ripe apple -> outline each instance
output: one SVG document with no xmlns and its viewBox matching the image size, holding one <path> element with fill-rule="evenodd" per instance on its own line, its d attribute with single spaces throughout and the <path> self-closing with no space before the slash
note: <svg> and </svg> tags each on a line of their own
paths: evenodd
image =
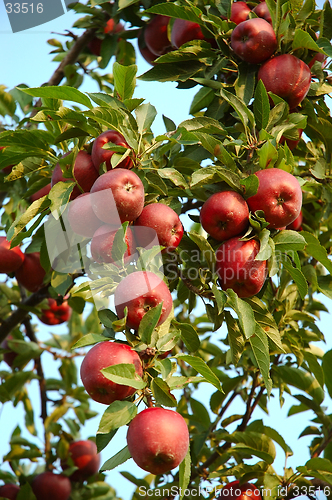
<svg viewBox="0 0 332 500">
<path fill-rule="evenodd" d="M 241 195 L 233 191 L 226 191 L 212 194 L 203 205 L 201 209 L 200 216 L 201 225 L 208 234 L 218 241 L 223 241 L 240 234 L 246 230 L 249 224 L 249 209 L 247 203 Z"/>
<path fill-rule="evenodd" d="M 82 192 L 89 192 L 94 183 L 99 176 L 94 167 L 91 156 L 84 150 L 78 152 L 74 163 L 73 174 L 74 178 L 64 178 L 59 162 L 57 163 L 53 171 L 51 181 L 52 188 L 56 183 L 60 182 L 76 181 L 77 185 L 73 190 L 70 199 L 72 200 L 79 196 Z M 66 168 L 71 170 L 71 164 L 67 164 Z M 67 156 L 70 153 L 66 153 L 63 157 Z"/>
<path fill-rule="evenodd" d="M 296 148 L 300 141 L 302 135 L 303 129 L 297 129 L 299 139 L 295 140 L 296 139 L 291 139 L 284 137 L 286 136 L 281 136 L 280 140 L 280 144 L 282 144 L 286 143 L 290 150 L 292 150 Z"/>
<path fill-rule="evenodd" d="M 39 318 L 42 323 L 49 325 L 56 325 L 61 324 L 69 320 L 72 312 L 71 308 L 66 300 L 63 301 L 62 304 L 58 305 L 56 300 L 52 298 L 48 298 L 48 308 L 43 309 L 41 310 L 42 314 Z"/>
<path fill-rule="evenodd" d="M 122 146 L 126 148 L 130 148 L 130 147 L 124 138 L 122 134 L 114 130 L 107 130 L 98 136 L 95 140 L 93 144 L 91 155 L 92 161 L 96 170 L 99 174 L 99 168 L 102 163 L 106 162 L 107 171 L 113 168 L 111 164 L 111 158 L 115 152 L 109 149 L 103 149 L 103 146 L 110 142 L 119 146 Z M 132 159 L 128 156 L 122 161 L 118 164 L 116 168 L 129 169 L 133 167 Z"/>
<path fill-rule="evenodd" d="M 194 40 L 204 40 L 208 42 L 213 46 L 216 46 L 214 38 L 206 38 L 203 33 L 199 24 L 191 21 L 180 19 L 175 19 L 172 27 L 171 38 L 171 45 L 177 48 L 181 47 L 185 43 Z"/>
<path fill-rule="evenodd" d="M 93 210 L 91 202 L 92 195 L 89 193 L 83 193 L 75 199 L 69 203 L 68 214 L 68 219 L 71 229 L 76 233 L 82 236 L 87 237 L 92 237 L 98 228 L 101 226 L 102 222 L 98 219 Z"/>
<path fill-rule="evenodd" d="M 247 482 L 240 485 L 238 479 L 225 485 L 222 489 L 220 493 L 219 498 L 231 500 L 262 500 L 259 489 L 258 489 L 252 484 Z"/>
<path fill-rule="evenodd" d="M 133 221 L 137 219 L 143 210 L 144 204 L 144 189 L 143 184 L 137 174 L 130 170 L 117 168 L 109 171 L 99 177 L 91 188 L 92 197 L 91 198 L 92 207 L 97 217 L 102 221 L 108 224 L 119 226 L 119 218 L 122 223 L 126 221 Z"/>
<path fill-rule="evenodd" d="M 40 260 L 40 252 L 33 252 L 24 254 L 24 259 L 23 264 L 19 267 L 15 273 L 15 276 L 18 282 L 30 292 L 34 292 L 38 290 L 42 287 L 45 275 L 45 271 L 41 265 Z"/>
<path fill-rule="evenodd" d="M 20 487 L 15 484 L 9 483 L 1 486 L 0 487 L 0 497 L 3 498 L 10 500 L 16 500 L 18 494 L 20 490 Z"/>
<path fill-rule="evenodd" d="M 125 29 L 122 23 L 117 23 L 116 25 L 114 19 L 110 18 L 107 22 L 104 28 L 104 33 L 107 35 L 113 35 L 121 32 Z M 88 44 L 88 45 L 89 50 L 95 55 L 100 57 L 101 51 L 101 47 L 103 40 L 97 37 L 94 37 Z"/>
<path fill-rule="evenodd" d="M 231 14 L 230 21 L 231 21 L 238 25 L 239 24 L 244 21 L 247 20 L 249 12 L 251 12 L 251 8 L 248 6 L 246 2 L 240 1 L 236 1 L 238 2 L 233 2 L 231 8 Z"/>
<path fill-rule="evenodd" d="M 282 54 L 267 61 L 261 66 L 258 72 L 258 80 L 262 80 L 267 91 L 270 91 L 287 101 L 291 110 L 300 104 L 307 94 L 309 90 L 311 82 L 311 76 L 310 67 L 301 60 L 290 54 Z"/>
<path fill-rule="evenodd" d="M 40 189 L 35 193 L 30 196 L 30 199 L 31 203 L 32 203 L 45 196 L 48 195 L 51 189 L 51 183 L 47 184 L 47 185 Z"/>
<path fill-rule="evenodd" d="M 138 271 L 130 274 L 123 279 L 116 288 L 114 296 L 114 300 L 117 316 L 123 319 L 125 306 L 128 308 L 127 323 L 128 328 L 138 330 L 139 325 L 143 317 L 147 311 L 163 302 L 161 315 L 159 320 L 158 325 L 162 324 L 166 320 L 170 313 L 172 308 L 172 296 L 165 282 L 155 274 L 149 271 Z"/>
<path fill-rule="evenodd" d="M 63 475 L 59 474 L 55 474 L 49 471 L 47 471 L 36 476 L 33 480 L 31 485 L 34 494 L 37 500 L 68 500 L 71 494 L 71 484 L 69 478 Z"/>
<path fill-rule="evenodd" d="M 142 56 L 149 64 L 154 65 L 154 62 L 157 57 L 155 54 L 150 51 L 146 44 L 144 34 L 144 29 L 139 31 L 139 35 L 137 41 L 139 50 Z"/>
<path fill-rule="evenodd" d="M 6 339 L 1 343 L 1 348 L 6 350 L 8 351 L 3 354 L 3 359 L 11 369 L 13 367 L 14 361 L 18 355 L 15 351 L 12 350 L 8 343 L 8 341 L 13 341 L 14 339 L 12 335 L 8 335 Z"/>
<path fill-rule="evenodd" d="M 98 472 L 100 464 L 100 456 L 97 451 L 97 447 L 94 441 L 88 440 L 81 440 L 79 441 L 71 442 L 69 446 L 68 455 L 68 460 L 60 462 L 64 471 L 71 466 L 75 466 L 79 468 L 69 476 L 71 481 L 83 481 L 94 475 Z"/>
<path fill-rule="evenodd" d="M 114 240 L 116 234 L 119 229 L 124 229 L 120 226 L 121 227 L 107 225 L 103 225 L 94 233 L 91 243 L 91 254 L 93 260 L 99 263 L 116 263 L 112 255 L 112 252 Z M 124 255 L 124 262 L 128 262 L 130 258 L 135 252 L 136 247 L 131 229 L 127 227 L 125 238 L 127 249 Z M 122 233 L 123 236 L 123 230 Z"/>
<path fill-rule="evenodd" d="M 236 55 L 246 62 L 254 64 L 259 64 L 271 57 L 276 50 L 278 45 L 275 33 L 272 27 L 265 19 L 259 18 L 254 18 L 242 22 L 235 27 L 231 35 L 231 46 Z"/>
<path fill-rule="evenodd" d="M 115 383 L 105 377 L 101 372 L 102 369 L 119 364 L 133 364 L 137 375 L 142 376 L 143 373 L 141 361 L 138 354 L 129 346 L 125 344 L 120 344 L 116 342 L 106 341 L 94 346 L 90 349 L 84 358 L 81 366 L 80 373 L 83 385 L 90 396 L 95 401 L 109 405 L 113 402 L 118 400 L 122 400 L 134 394 L 136 390 L 131 387 Z"/>
<path fill-rule="evenodd" d="M 156 475 L 165 473 L 176 467 L 182 462 L 186 455 L 189 447 L 189 434 L 187 425 L 183 417 L 175 411 L 158 407 L 152 407 L 144 410 L 135 416 L 133 420 L 130 422 L 127 434 L 127 442 L 130 453 L 136 464 L 144 470 Z"/>
<path fill-rule="evenodd" d="M 242 298 L 247 297 L 251 297 L 259 293 L 264 283 L 266 275 L 266 261 L 262 261 L 254 260 L 259 251 L 260 245 L 258 241 L 253 239 L 246 241 L 241 241 L 237 236 L 224 242 L 218 249 L 216 253 L 216 271 L 218 275 L 220 284 L 223 290 L 230 288 Z"/>
<path fill-rule="evenodd" d="M 158 57 L 165 54 L 173 49 L 172 45 L 168 37 L 168 26 L 170 19 L 170 17 L 162 15 L 155 15 L 146 25 L 144 31 L 144 36 L 146 45 L 150 51 Z"/>
<path fill-rule="evenodd" d="M 8 274 L 16 271 L 23 263 L 24 259 L 24 255 L 18 246 L 10 248 L 10 243 L 5 236 L 0 236 L 0 273 L 4 273 Z"/>
<path fill-rule="evenodd" d="M 160 245 L 166 247 L 163 251 L 169 251 L 175 249 L 179 244 L 183 235 L 183 226 L 177 213 L 170 207 L 162 203 L 151 203 L 144 208 L 141 214 L 135 222 L 135 237 L 139 247 L 148 248 L 155 237 L 157 235 Z M 145 230 L 145 228 L 151 228 L 151 230 Z"/>
<path fill-rule="evenodd" d="M 288 230 L 301 231 L 302 229 L 303 216 L 302 211 L 301 211 L 299 215 L 293 222 L 286 226 L 287 231 Z"/>
<path fill-rule="evenodd" d="M 272 20 L 270 12 L 267 5 L 265 1 L 261 1 L 253 10 L 253 12 L 259 17 L 265 19 L 268 23 L 272 25 Z"/>
<path fill-rule="evenodd" d="M 252 212 L 259 210 L 263 210 L 265 215 L 265 220 L 269 223 L 269 227 L 274 228 L 278 228 L 288 225 L 296 219 L 300 213 L 302 204 L 302 193 L 300 185 L 296 178 L 291 174 L 283 170 L 276 168 L 261 170 L 255 173 L 259 180 L 259 185 L 257 193 L 247 199 L 248 206 Z"/>
</svg>

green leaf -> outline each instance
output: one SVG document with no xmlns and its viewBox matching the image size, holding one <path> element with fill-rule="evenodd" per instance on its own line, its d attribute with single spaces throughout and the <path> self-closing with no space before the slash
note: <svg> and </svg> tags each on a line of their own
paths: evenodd
<svg viewBox="0 0 332 500">
<path fill-rule="evenodd" d="M 256 87 L 254 98 L 253 109 L 256 123 L 258 130 L 265 129 L 268 123 L 269 119 L 270 108 L 269 99 L 268 95 L 262 80 L 259 80 Z"/>
<path fill-rule="evenodd" d="M 328 472 L 332 474 L 332 465 L 330 461 L 326 459 L 318 457 L 311 459 L 307 461 L 305 465 L 307 469 L 307 470 L 312 471 L 310 470 L 323 471 Z"/>
<path fill-rule="evenodd" d="M 245 299 L 250 305 L 253 310 L 256 322 L 260 325 L 266 334 L 269 338 L 281 352 L 285 352 L 282 345 L 280 333 L 276 322 L 273 316 L 269 311 L 267 307 L 260 299 L 256 297 L 251 297 L 253 298 Z"/>
<path fill-rule="evenodd" d="M 104 463 L 100 469 L 101 472 L 114 469 L 114 468 L 128 460 L 131 456 L 127 446 L 126 446 L 115 455 Z"/>
<path fill-rule="evenodd" d="M 201 187 L 207 184 L 214 184 L 218 182 L 224 181 L 235 191 L 241 192 L 240 178 L 236 174 L 231 171 L 224 168 L 210 166 L 212 167 L 207 167 L 197 170 L 192 174 L 191 181 L 190 185 L 191 189 Z"/>
<path fill-rule="evenodd" d="M 328 392 L 331 398 L 332 396 L 332 350 L 328 350 L 324 355 L 322 361 L 322 368 L 324 373 L 325 383 Z"/>
<path fill-rule="evenodd" d="M 191 3 L 190 6 L 183 4 L 181 6 L 174 3 L 160 3 L 151 7 L 144 12 L 148 13 L 159 14 L 171 17 L 192 21 L 199 24 L 203 24 L 200 17 L 202 15 L 202 11 Z"/>
<path fill-rule="evenodd" d="M 182 188 L 187 189 L 188 185 L 185 179 L 181 173 L 174 168 L 168 167 L 170 168 L 164 168 L 156 170 L 158 174 L 161 178 L 170 180 L 174 185 Z"/>
<path fill-rule="evenodd" d="M 100 421 L 99 427 L 97 432 L 101 434 L 107 434 L 117 429 L 122 426 L 127 424 L 136 416 L 137 412 L 137 408 L 135 404 L 131 402 L 127 401 L 114 401 L 105 411 Z"/>
<path fill-rule="evenodd" d="M 144 133 L 149 131 L 152 124 L 157 114 L 156 108 L 150 104 L 148 103 L 146 104 L 142 104 L 135 110 L 136 118 L 138 126 L 138 130 L 139 134 L 143 135 Z"/>
<path fill-rule="evenodd" d="M 99 311 L 98 312 L 98 317 L 100 321 L 104 326 L 108 328 L 112 328 L 113 326 L 113 322 L 117 320 L 118 319 L 114 312 L 108 309 L 103 309 Z"/>
<path fill-rule="evenodd" d="M 270 427 L 264 425 L 264 434 L 265 434 L 278 444 L 288 456 L 292 456 L 293 455 L 293 451 L 291 449 L 286 443 L 283 437 L 274 429 Z"/>
<path fill-rule="evenodd" d="M 11 240 L 19 234 L 35 217 L 37 215 L 46 210 L 50 206 L 50 201 L 45 197 L 43 197 L 31 204 L 23 213 L 18 216 L 11 226 L 7 233 L 7 238 Z"/>
<path fill-rule="evenodd" d="M 85 106 L 88 108 L 93 108 L 90 99 L 84 94 L 75 88 L 68 86 L 44 86 L 46 87 L 32 88 L 26 88 L 18 87 L 21 91 L 26 93 L 34 97 L 47 98 L 65 100 L 71 101 Z"/>
<path fill-rule="evenodd" d="M 213 89 L 205 87 L 202 87 L 197 93 L 194 97 L 190 107 L 189 113 L 192 115 L 196 114 L 198 112 L 206 107 L 208 107 L 211 102 L 213 101 L 215 93 Z"/>
<path fill-rule="evenodd" d="M 306 252 L 317 260 L 327 269 L 330 274 L 332 274 L 332 262 L 328 258 L 326 249 L 321 245 L 316 237 L 312 234 L 305 231 L 301 231 L 301 235 L 306 239 L 307 244 L 305 248 Z"/>
<path fill-rule="evenodd" d="M 324 392 L 317 380 L 308 373 L 308 372 L 298 368 L 286 366 L 279 366 L 277 367 L 273 366 L 272 369 L 280 378 L 283 382 L 305 392 L 311 396 L 317 404 L 321 404 L 324 399 Z"/>
<path fill-rule="evenodd" d="M 303 232 L 299 233 L 295 231 L 287 230 L 281 230 L 273 239 L 275 246 L 276 253 L 281 252 L 288 252 L 293 251 L 304 250 L 306 242 L 305 238 L 302 234 Z"/>
<path fill-rule="evenodd" d="M 244 350 L 245 340 L 243 334 L 238 325 L 238 321 L 232 317 L 229 311 L 225 311 L 225 318 L 227 326 L 228 334 L 227 338 L 230 346 L 231 358 L 234 365 L 236 366 L 238 363 Z"/>
<path fill-rule="evenodd" d="M 323 52 L 319 47 L 315 41 L 310 35 L 309 33 L 300 29 L 296 29 L 294 34 L 292 46 L 292 51 L 296 50 L 300 48 L 304 48 L 309 50 L 313 50 L 319 52 Z"/>
<path fill-rule="evenodd" d="M 282 259 L 283 266 L 289 273 L 296 284 L 298 288 L 301 298 L 304 300 L 308 292 L 308 285 L 304 275 L 303 274 L 301 270 L 294 267 L 293 266 L 289 257 L 287 257 Z"/>
<path fill-rule="evenodd" d="M 324 374 L 324 370 L 323 368 L 319 363 L 316 356 L 312 353 L 307 351 L 303 351 L 305 361 L 309 364 L 309 368 L 311 372 L 317 380 L 322 388 L 324 387 L 324 383 L 325 379 Z"/>
<path fill-rule="evenodd" d="M 96 344 L 97 343 L 108 340 L 105 336 L 98 334 L 91 333 L 84 336 L 79 340 L 72 346 L 72 349 L 76 349 L 87 346 Z"/>
<path fill-rule="evenodd" d="M 138 335 L 142 342 L 149 346 L 151 342 L 151 337 L 153 332 L 157 325 L 161 315 L 163 302 L 146 312 L 143 317 L 139 325 Z"/>
<path fill-rule="evenodd" d="M 128 66 L 123 66 L 116 61 L 113 66 L 114 84 L 114 92 L 118 95 L 120 100 L 131 99 L 134 93 L 135 88 L 136 84 L 136 78 L 137 68 L 136 64 Z"/>
<path fill-rule="evenodd" d="M 157 402 L 158 403 L 164 406 L 173 407 L 177 407 L 177 400 L 170 391 L 170 388 L 166 382 L 160 378 L 157 377 L 152 380 L 151 389 L 154 397 Z"/>
<path fill-rule="evenodd" d="M 200 347 L 200 340 L 198 335 L 194 327 L 189 323 L 182 323 L 174 322 L 174 323 L 179 329 L 181 333 L 181 337 L 187 348 L 189 352 L 193 352 L 197 351 Z"/>
<path fill-rule="evenodd" d="M 216 261 L 216 256 L 214 251 L 210 244 L 207 240 L 206 238 L 194 231 L 192 231 L 188 233 L 188 235 L 192 241 L 194 241 L 201 251 L 203 255 L 202 254 L 202 258 L 208 263 L 210 271 L 212 271 L 215 269 Z"/>
<path fill-rule="evenodd" d="M 191 468 L 191 464 L 190 447 L 189 447 L 186 455 L 184 459 L 180 464 L 179 469 L 179 480 L 180 496 L 179 500 L 183 499 L 188 486 L 190 481 Z"/>
<path fill-rule="evenodd" d="M 184 354 L 182 355 L 176 355 L 176 358 L 183 360 L 193 368 L 205 378 L 207 382 L 208 382 L 215 386 L 219 391 L 223 392 L 220 383 L 219 379 L 217 377 L 205 362 L 200 358 L 189 355 Z"/>
<path fill-rule="evenodd" d="M 237 314 L 239 320 L 239 324 L 243 333 L 244 333 L 246 339 L 248 339 L 255 334 L 256 328 L 256 324 L 254 314 L 252 309 L 250 305 L 246 302 L 238 297 L 236 293 L 232 290 L 228 288 L 227 293 L 229 297 L 228 303 Z"/>
<path fill-rule="evenodd" d="M 230 442 L 236 443 L 235 450 L 237 450 L 257 456 L 268 463 L 272 464 L 276 456 L 276 452 L 274 444 L 272 440 L 267 436 L 263 434 L 248 431 L 242 432 L 237 431 L 227 436 L 227 441 Z"/>
<path fill-rule="evenodd" d="M 104 376 L 108 379 L 115 383 L 135 388 L 136 389 L 142 389 L 147 385 L 142 379 L 136 372 L 133 364 L 120 363 L 103 369 L 101 371 Z"/>
<path fill-rule="evenodd" d="M 237 113 L 239 117 L 245 128 L 248 126 L 248 120 L 251 126 L 255 126 L 255 120 L 254 115 L 251 110 L 247 107 L 243 101 L 236 96 L 230 92 L 226 91 L 225 89 L 221 89 L 220 92 L 221 97 L 227 101 L 233 108 Z"/>
<path fill-rule="evenodd" d="M 266 334 L 260 325 L 256 324 L 255 335 L 251 336 L 249 340 L 256 360 L 264 382 L 267 392 L 268 396 L 270 396 L 272 389 L 272 381 L 270 377 L 270 362 L 269 349 L 268 342 Z"/>
</svg>

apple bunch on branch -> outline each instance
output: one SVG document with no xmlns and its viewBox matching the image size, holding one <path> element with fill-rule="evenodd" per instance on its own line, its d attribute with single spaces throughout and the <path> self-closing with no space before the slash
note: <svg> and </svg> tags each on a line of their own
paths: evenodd
<svg viewBox="0 0 332 500">
<path fill-rule="evenodd" d="M 105 474 L 133 458 L 145 476 L 144 480 L 122 472 L 138 489 L 134 496 L 194 498 L 206 482 L 215 488 L 208 498 L 291 498 L 303 492 L 311 498 L 319 490 L 331 496 L 332 422 L 328 405 L 332 396 L 330 351 L 325 352 L 316 345 L 325 338 L 317 323 L 321 312 L 329 312 L 321 295 L 331 299 L 331 152 L 332 120 L 329 108 L 332 10 L 328 1 L 319 9 L 312 1 L 221 2 L 166 2 L 123 0 L 112 2 L 93 1 L 71 5 L 78 17 L 65 42 L 49 39 L 57 68 L 46 85 L 34 89 L 22 84 L 11 91 L 1 90 L 0 177 L 1 204 L 0 275 L 1 404 L 24 407 L 25 427 L 15 426 L 0 472 L 0 497 L 21 500 L 116 499 L 115 485 L 108 485 Z M 289 416 L 310 411 L 311 422 L 298 431 L 296 437 L 312 436 L 307 459 L 300 456 L 297 468 L 274 469 L 277 444 L 287 458 L 295 453 L 281 434 L 259 418 L 259 408 L 268 414 L 272 396 L 290 402 Z M 137 78 L 151 82 L 176 81 L 180 93 L 197 86 L 188 118 L 178 125 L 164 116 L 165 133 L 153 136 L 156 107 L 134 96 Z M 103 412 L 94 439 L 81 439 L 86 421 Z M 119 452 L 112 449 L 113 437 L 122 426 L 128 426 L 127 441 Z M 152 67 L 137 77 L 136 48 Z M 98 84 L 100 92 L 83 92 L 78 89 L 89 76 Z M 31 388 L 37 380 L 41 415 L 35 415 Z M 49 327 L 49 338 L 40 335 L 38 319 Z M 56 333 L 58 324 L 67 325 L 67 333 Z M 100 467 L 100 451 L 108 458 Z M 51 363 L 57 374 L 48 374 Z M 112 73 L 99 73 L 109 67 Z"/>
</svg>

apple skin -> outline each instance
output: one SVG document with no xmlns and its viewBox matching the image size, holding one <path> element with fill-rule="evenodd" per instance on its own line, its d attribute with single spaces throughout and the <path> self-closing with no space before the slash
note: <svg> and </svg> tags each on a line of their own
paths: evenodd
<svg viewBox="0 0 332 500">
<path fill-rule="evenodd" d="M 280 139 L 280 144 L 282 144 L 286 143 L 290 150 L 292 150 L 296 148 L 300 141 L 303 131 L 303 129 L 297 129 L 298 131 L 299 139 L 297 140 L 287 138 L 283 136 Z"/>
<path fill-rule="evenodd" d="M 282 54 L 271 59 L 263 63 L 258 72 L 258 80 L 261 80 L 265 86 L 267 91 L 270 91 L 282 98 L 289 104 L 290 109 L 294 108 L 302 102 L 309 90 L 311 82 L 311 76 L 310 67 L 301 60 L 290 54 Z"/>
<path fill-rule="evenodd" d="M 107 225 L 103 225 L 94 233 L 91 243 L 91 254 L 93 260 L 99 263 L 111 263 L 116 264 L 112 256 L 112 249 L 114 241 L 115 236 L 117 232 L 121 228 L 114 226 Z M 131 257 L 135 252 L 136 246 L 134 240 L 133 234 L 130 227 L 127 227 L 125 238 L 127 249 L 124 255 L 124 261 L 125 263 L 129 261 Z"/>
<path fill-rule="evenodd" d="M 109 341 L 105 341 L 92 347 L 85 356 L 81 366 L 80 373 L 83 385 L 90 396 L 93 400 L 103 404 L 109 405 L 113 402 L 119 400 L 123 400 L 129 396 L 133 395 L 137 390 L 128 386 L 117 384 L 108 379 L 102 374 L 100 370 L 107 367 L 119 364 L 133 364 L 136 372 L 139 376 L 143 376 L 143 371 L 141 361 L 138 354 L 128 345 Z"/>
<path fill-rule="evenodd" d="M 267 5 L 265 1 L 261 1 L 253 10 L 253 12 L 260 18 L 261 18 L 265 19 L 268 23 L 272 25 L 272 20 L 270 12 Z"/>
<path fill-rule="evenodd" d="M 5 236 L 0 236 L 0 273 L 8 274 L 17 271 L 19 267 L 23 264 L 24 259 L 24 255 L 19 247 L 10 248 L 10 243 Z"/>
<path fill-rule="evenodd" d="M 98 136 L 95 140 L 93 144 L 91 155 L 92 161 L 96 170 L 99 174 L 99 168 L 102 163 L 106 161 L 106 166 L 108 171 L 112 169 L 111 161 L 114 151 L 101 148 L 109 142 L 128 148 L 130 147 L 122 135 L 118 132 L 114 130 L 107 130 Z M 129 169 L 133 167 L 132 159 L 128 155 L 124 160 L 120 162 L 116 168 Z"/>
<path fill-rule="evenodd" d="M 144 34 L 144 29 L 139 31 L 139 35 L 137 41 L 139 50 L 142 56 L 150 65 L 154 65 L 154 62 L 157 57 L 155 54 L 150 51 L 146 44 Z"/>
<path fill-rule="evenodd" d="M 172 29 L 171 36 L 171 43 L 173 47 L 179 48 L 185 43 L 194 40 L 204 40 L 208 42 L 215 47 L 216 45 L 214 38 L 207 39 L 204 35 L 199 24 L 191 21 L 180 19 L 175 19 Z"/>
<path fill-rule="evenodd" d="M 170 17 L 162 15 L 155 15 L 146 25 L 144 31 L 144 37 L 146 45 L 152 54 L 158 57 L 167 53 L 173 50 L 172 44 L 168 38 L 168 26 L 170 19 Z"/>
<path fill-rule="evenodd" d="M 111 225 L 119 225 L 119 218 L 122 223 L 126 221 L 130 222 L 136 220 L 141 213 L 144 207 L 144 189 L 143 184 L 139 177 L 133 171 L 118 168 L 109 171 L 99 177 L 94 184 L 90 191 L 93 195 L 91 199 L 92 207 L 97 217 L 102 221 Z"/>
<path fill-rule="evenodd" d="M 51 181 L 52 188 L 56 183 L 61 182 L 76 181 L 77 185 L 75 185 L 70 198 L 72 200 L 78 197 L 82 192 L 89 192 L 92 186 L 96 180 L 99 176 L 99 175 L 95 168 L 90 155 L 85 151 L 83 150 L 78 152 L 75 160 L 73 172 L 75 178 L 64 178 L 61 168 L 59 163 L 57 163 L 53 171 Z M 71 169 L 71 163 L 66 167 Z M 66 153 L 63 157 L 67 156 L 70 153 Z"/>
<path fill-rule="evenodd" d="M 68 500 L 71 494 L 71 484 L 69 478 L 63 475 L 59 474 L 55 474 L 49 471 L 43 473 L 36 476 L 33 480 L 31 486 L 37 500 Z"/>
<path fill-rule="evenodd" d="M 231 8 L 231 14 L 230 21 L 231 21 L 238 25 L 239 24 L 244 21 L 248 19 L 249 12 L 251 12 L 251 8 L 248 6 L 246 2 L 240 1 L 236 1 L 238 2 L 233 2 Z"/>
<path fill-rule="evenodd" d="M 69 476 L 70 480 L 76 482 L 80 482 L 85 480 L 94 475 L 98 472 L 100 464 L 100 456 L 97 451 L 97 447 L 94 441 L 88 440 L 81 440 L 70 443 L 68 452 L 69 464 L 65 462 L 61 462 L 61 465 L 64 470 L 73 465 L 79 468 Z"/>
<path fill-rule="evenodd" d="M 127 442 L 130 453 L 136 464 L 144 470 L 156 475 L 165 473 L 176 467 L 182 462 L 186 455 L 189 447 L 189 434 L 187 425 L 183 417 L 178 413 L 171 410 L 158 407 L 152 407 L 144 410 L 135 416 L 133 420 L 130 422 L 127 434 Z"/>
<path fill-rule="evenodd" d="M 220 284 L 223 290 L 230 288 L 241 298 L 251 297 L 259 293 L 265 281 L 266 275 L 266 261 L 262 261 L 254 260 L 259 251 L 260 246 L 259 242 L 253 239 L 246 241 L 241 241 L 237 236 L 224 242 L 218 249 L 216 253 L 216 271 L 218 275 Z"/>
<path fill-rule="evenodd" d="M 301 231 L 302 229 L 303 216 L 302 211 L 301 211 L 298 217 L 290 224 L 286 226 L 287 231 L 288 230 Z"/>
<path fill-rule="evenodd" d="M 19 354 L 12 350 L 8 344 L 8 341 L 13 341 L 14 339 L 12 335 L 8 335 L 6 339 L 1 343 L 1 348 L 4 349 L 8 349 L 8 352 L 3 353 L 3 359 L 7 364 L 10 368 L 12 368 L 14 363 L 14 361 L 18 355 Z"/>
<path fill-rule="evenodd" d="M 262 500 L 259 489 L 252 484 L 247 482 L 240 485 L 238 479 L 229 483 L 223 487 L 220 493 L 219 498 L 231 500 Z"/>
<path fill-rule="evenodd" d="M 248 206 L 252 212 L 259 210 L 264 210 L 265 219 L 269 224 L 269 228 L 278 228 L 289 225 L 299 216 L 302 204 L 302 193 L 300 185 L 296 178 L 291 174 L 283 170 L 276 168 L 272 168 L 259 171 L 255 173 L 259 180 L 259 185 L 257 193 L 247 199 Z"/>
<path fill-rule="evenodd" d="M 77 197 L 77 198 L 70 202 L 68 210 L 68 221 L 72 230 L 77 234 L 86 237 L 91 238 L 100 226 L 101 226 L 102 222 L 98 219 L 93 210 L 91 202 L 91 193 L 83 193 Z"/>
<path fill-rule="evenodd" d="M 127 327 L 138 331 L 140 322 L 147 311 L 163 302 L 161 315 L 159 320 L 158 325 L 162 324 L 167 318 L 171 311 L 173 302 L 171 294 L 165 282 L 155 274 L 149 271 L 138 271 L 130 274 L 123 279 L 116 288 L 114 295 L 114 300 L 117 316 L 123 319 L 125 306 L 128 308 Z"/>
<path fill-rule="evenodd" d="M 254 64 L 259 64 L 269 59 L 276 50 L 278 45 L 275 33 L 272 27 L 265 19 L 259 18 L 254 18 L 242 22 L 235 27 L 231 35 L 231 46 L 236 55 L 246 62 Z"/>
<path fill-rule="evenodd" d="M 164 252 L 174 250 L 179 244 L 183 235 L 183 226 L 177 213 L 170 207 L 162 203 L 151 203 L 144 208 L 141 214 L 135 222 L 135 236 L 138 246 L 148 248 L 151 243 L 150 235 L 153 239 L 156 233 L 159 240 L 160 245 L 165 247 Z M 140 227 L 152 228 L 152 231 L 141 230 Z"/>
<path fill-rule="evenodd" d="M 217 241 L 223 241 L 240 234 L 246 230 L 249 224 L 249 209 L 247 203 L 241 195 L 233 191 L 224 191 L 212 195 L 208 199 L 202 206 L 200 214 L 200 219 L 203 229 Z"/>
<path fill-rule="evenodd" d="M 40 321 L 47 325 L 56 325 L 61 324 L 69 320 L 72 312 L 72 310 L 67 301 L 63 301 L 63 303 L 59 305 L 57 304 L 56 300 L 52 298 L 48 298 L 48 309 L 42 309 L 42 313 L 40 317 L 39 316 Z"/>
<path fill-rule="evenodd" d="M 42 287 L 44 278 L 46 273 L 41 265 L 40 260 L 40 252 L 33 252 L 28 254 L 24 254 L 24 260 L 22 265 L 18 269 L 15 274 L 16 280 L 30 292 L 35 292 Z"/>
<path fill-rule="evenodd" d="M 30 202 L 32 203 L 45 196 L 48 195 L 51 189 L 51 183 L 48 184 L 39 190 L 35 193 L 30 196 Z"/>
<path fill-rule="evenodd" d="M 9 500 L 16 500 L 18 494 L 20 490 L 20 487 L 15 484 L 9 483 L 1 486 L 0 487 L 0 497 L 2 497 Z"/>
</svg>

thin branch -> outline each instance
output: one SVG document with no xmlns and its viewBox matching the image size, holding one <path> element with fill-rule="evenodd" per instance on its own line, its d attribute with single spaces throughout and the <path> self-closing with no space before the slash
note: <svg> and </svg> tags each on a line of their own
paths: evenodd
<svg viewBox="0 0 332 500">
<path fill-rule="evenodd" d="M 321 443 L 312 454 L 312 458 L 316 458 L 324 451 L 327 446 L 332 440 L 332 427 L 331 427 L 327 435 L 322 441 Z"/>
</svg>

